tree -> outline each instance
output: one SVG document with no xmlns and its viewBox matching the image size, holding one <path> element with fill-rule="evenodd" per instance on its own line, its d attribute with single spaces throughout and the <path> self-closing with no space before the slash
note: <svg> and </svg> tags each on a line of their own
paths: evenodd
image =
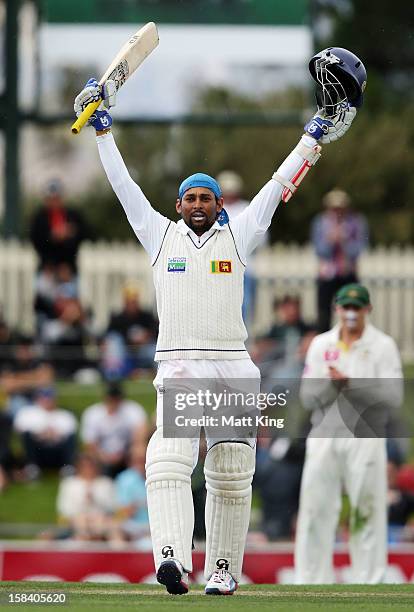
<svg viewBox="0 0 414 612">
<path fill-rule="evenodd" d="M 377 0 L 373 3 L 366 0 L 313 0 L 313 14 L 315 29 L 315 45 L 318 50 L 328 46 L 338 46 L 350 49 L 362 59 L 367 69 L 368 74 L 367 103 L 371 109 L 378 109 L 389 105 L 401 107 L 414 97 L 412 85 L 414 74 L 414 3 L 404 0 Z"/>
</svg>

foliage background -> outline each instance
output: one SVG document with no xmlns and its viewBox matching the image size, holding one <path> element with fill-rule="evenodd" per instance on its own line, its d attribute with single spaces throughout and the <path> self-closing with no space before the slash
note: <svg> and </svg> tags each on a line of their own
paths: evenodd
<svg viewBox="0 0 414 612">
<path fill-rule="evenodd" d="M 271 229 L 272 241 L 305 243 L 309 238 L 309 222 L 320 209 L 322 195 L 335 186 L 350 192 L 354 208 L 364 213 L 368 218 L 371 231 L 371 244 L 414 244 L 412 205 L 414 198 L 414 87 L 414 3 L 403 0 L 378 0 L 374 3 L 364 0 L 309 0 L 316 51 L 331 45 L 349 48 L 362 58 L 368 70 L 368 82 L 364 104 L 348 134 L 339 142 L 324 147 L 323 157 L 290 203 L 280 206 Z M 270 95 L 260 100 L 238 95 L 224 88 L 201 90 L 193 108 L 195 114 L 214 113 L 223 118 L 235 112 L 241 121 L 237 126 L 133 126 L 114 130 L 120 150 L 133 177 L 141 186 L 152 204 L 165 215 L 175 218 L 175 203 L 177 188 L 182 179 L 197 170 L 215 175 L 226 167 L 241 173 L 245 184 L 244 195 L 249 200 L 268 179 L 299 139 L 301 127 L 290 120 L 284 126 L 266 125 L 266 117 L 274 111 L 300 111 L 304 123 L 315 111 L 310 77 L 306 88 Z M 103 176 L 76 202 L 86 213 L 97 237 L 109 239 L 135 239 L 106 180 Z M 244 113 L 257 115 L 258 124 L 242 125 Z"/>
</svg>

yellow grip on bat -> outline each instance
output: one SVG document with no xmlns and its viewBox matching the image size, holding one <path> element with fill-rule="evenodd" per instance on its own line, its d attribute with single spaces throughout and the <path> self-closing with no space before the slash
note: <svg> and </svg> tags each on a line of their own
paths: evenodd
<svg viewBox="0 0 414 612">
<path fill-rule="evenodd" d="M 73 134 L 79 134 L 82 129 L 85 125 L 89 119 L 98 108 L 102 102 L 101 99 L 96 102 L 93 102 L 87 105 L 86 107 L 77 119 L 72 125 L 71 130 Z"/>
</svg>

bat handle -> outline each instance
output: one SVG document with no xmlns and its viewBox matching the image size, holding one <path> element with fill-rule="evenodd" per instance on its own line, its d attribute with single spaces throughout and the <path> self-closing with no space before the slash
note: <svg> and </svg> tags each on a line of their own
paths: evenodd
<svg viewBox="0 0 414 612">
<path fill-rule="evenodd" d="M 102 102 L 102 100 L 98 100 L 97 102 L 93 102 L 87 105 L 81 114 L 73 124 L 71 127 L 72 134 L 79 134 L 83 127 L 84 127 L 88 120 L 98 108 Z"/>
</svg>

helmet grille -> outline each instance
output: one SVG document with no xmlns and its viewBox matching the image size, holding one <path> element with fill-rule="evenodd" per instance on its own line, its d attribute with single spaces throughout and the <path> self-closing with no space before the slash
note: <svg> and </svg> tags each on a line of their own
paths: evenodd
<svg viewBox="0 0 414 612">
<path fill-rule="evenodd" d="M 348 97 L 347 92 L 343 84 L 342 71 L 335 70 L 335 65 L 339 62 L 329 53 L 329 57 L 323 56 L 319 58 L 315 61 L 315 69 L 317 85 L 316 96 L 318 107 L 322 110 L 324 110 L 327 117 L 332 117 L 338 114 L 348 103 Z M 340 74 L 341 80 L 339 79 Z"/>
</svg>

